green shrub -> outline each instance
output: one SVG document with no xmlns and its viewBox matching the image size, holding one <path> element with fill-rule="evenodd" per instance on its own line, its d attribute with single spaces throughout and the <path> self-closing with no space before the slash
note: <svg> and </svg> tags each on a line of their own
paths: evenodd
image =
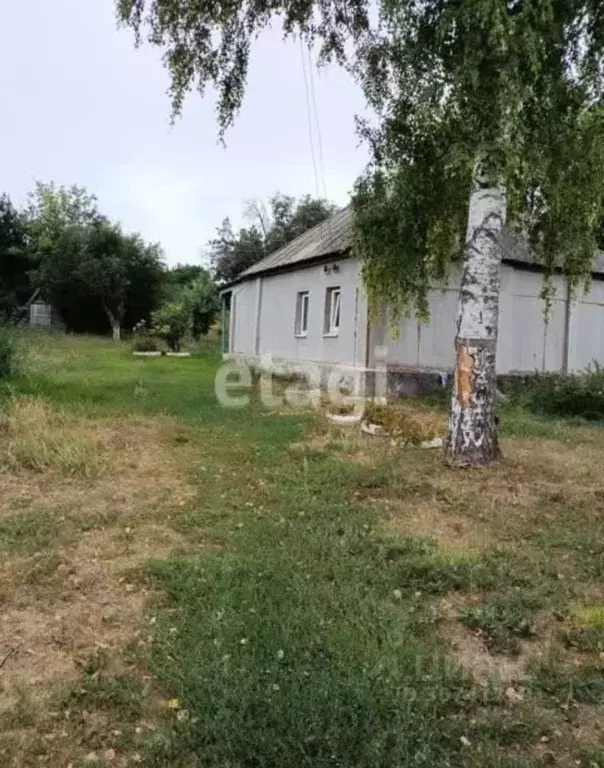
<svg viewBox="0 0 604 768">
<path fill-rule="evenodd" d="M 0 326 L 0 380 L 8 378 L 16 374 L 18 364 L 18 347 L 14 332 L 6 326 Z"/>
<path fill-rule="evenodd" d="M 511 397 L 531 410 L 545 415 L 565 417 L 578 417 L 594 420 L 604 419 L 604 369 L 596 364 L 580 374 L 571 374 L 567 375 L 538 373 L 530 377 L 523 378 L 521 387 L 512 386 Z"/>
<path fill-rule="evenodd" d="M 191 316 L 191 327 L 193 338 L 197 340 L 202 335 L 207 335 L 220 310 L 220 300 L 214 283 L 208 275 L 204 275 L 193 282 L 185 293 L 185 300 Z"/>
<path fill-rule="evenodd" d="M 132 330 L 133 351 L 138 352 L 155 352 L 160 351 L 160 343 L 158 338 L 152 334 L 144 319 L 135 324 Z"/>
<path fill-rule="evenodd" d="M 160 351 L 160 346 L 159 341 L 154 337 L 146 334 L 144 335 L 139 335 L 134 338 L 133 345 L 133 350 L 137 352 L 155 352 Z"/>
<path fill-rule="evenodd" d="M 171 350 L 175 352 L 180 351 L 181 343 L 183 339 L 191 329 L 191 320 L 189 307 L 185 301 L 175 301 L 165 304 L 153 313 L 153 332 L 167 343 Z"/>
</svg>

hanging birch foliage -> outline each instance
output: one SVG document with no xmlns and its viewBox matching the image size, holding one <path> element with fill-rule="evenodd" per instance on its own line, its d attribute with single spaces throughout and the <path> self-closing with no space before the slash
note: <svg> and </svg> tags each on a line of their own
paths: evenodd
<svg viewBox="0 0 604 768">
<path fill-rule="evenodd" d="M 562 268 L 573 288 L 588 279 L 594 259 L 604 191 L 604 118 L 603 99 L 604 9 L 596 2 L 559 2 L 555 0 L 384 0 L 381 5 L 381 28 L 364 46 L 356 68 L 369 101 L 379 116 L 378 125 L 361 124 L 362 132 L 372 148 L 372 162 L 358 183 L 355 196 L 355 245 L 364 262 L 365 278 L 370 295 L 376 302 L 385 303 L 396 318 L 403 309 L 414 309 L 426 320 L 428 287 L 442 281 L 452 260 L 463 257 L 473 167 L 479 154 L 488 158 L 507 195 L 507 226 L 525 235 L 548 272 Z"/>
</svg>

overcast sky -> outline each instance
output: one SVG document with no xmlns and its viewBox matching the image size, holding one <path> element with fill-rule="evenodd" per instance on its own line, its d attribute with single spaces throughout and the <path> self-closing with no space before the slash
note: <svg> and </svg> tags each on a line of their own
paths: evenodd
<svg viewBox="0 0 604 768">
<path fill-rule="evenodd" d="M 112 0 L 0 0 L 0 124 L 1 190 L 9 193 L 15 203 L 23 203 L 34 178 L 65 184 L 79 183 L 97 195 L 102 212 L 121 222 L 127 231 L 139 231 L 145 239 L 162 242 L 169 262 L 199 263 L 203 247 L 225 215 L 241 225 L 243 201 L 255 195 L 265 199 L 277 190 L 296 196 L 316 191 L 309 136 L 306 97 L 300 47 L 295 42 L 283 43 L 278 29 L 265 33 L 254 47 L 245 104 L 234 128 L 227 134 L 227 148 L 218 145 L 213 99 L 190 95 L 182 117 L 173 128 L 169 123 L 170 102 L 166 94 L 168 81 L 160 62 L 159 51 L 146 47 L 135 51 L 131 30 L 116 28 Z M 315 88 L 322 142 L 327 196 L 342 206 L 367 157 L 354 132 L 354 115 L 363 112 L 363 99 L 357 85 L 339 69 L 315 72 Z"/>
</svg>

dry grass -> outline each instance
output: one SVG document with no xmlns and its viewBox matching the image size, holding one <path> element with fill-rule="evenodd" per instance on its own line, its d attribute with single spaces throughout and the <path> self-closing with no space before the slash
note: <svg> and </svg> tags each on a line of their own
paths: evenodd
<svg viewBox="0 0 604 768">
<path fill-rule="evenodd" d="M 433 536 L 443 547 L 479 549 L 493 542 L 514 540 L 541 527 L 545 529 L 553 522 L 560 523 L 564 515 L 581 516 L 587 525 L 604 521 L 604 493 L 600 469 L 604 461 L 604 433 L 597 441 L 591 429 L 588 441 L 567 443 L 540 438 L 506 438 L 502 440 L 504 458 L 492 468 L 467 472 L 448 467 L 441 461 L 441 451 L 393 446 L 389 441 L 364 435 L 354 428 L 327 427 L 319 436 L 310 438 L 306 444 L 309 450 L 329 451 L 367 467 L 379 467 L 386 461 L 400 468 L 400 476 L 407 485 L 421 488 L 419 495 L 412 497 L 385 489 L 382 496 L 394 532 Z"/>
<path fill-rule="evenodd" d="M 0 467 L 14 472 L 20 469 L 42 472 L 53 468 L 66 474 L 81 474 L 89 476 L 102 470 L 107 447 L 100 437 L 86 429 L 86 425 L 61 409 L 51 407 L 38 397 L 13 398 L 0 415 L 0 434 L 2 438 L 2 448 L 0 452 Z"/>
<path fill-rule="evenodd" d="M 170 418 L 91 419 L 68 412 L 35 398 L 20 398 L 12 401 L 4 415 L 0 415 L 0 428 L 6 438 L 0 445 L 0 517 L 16 510 L 24 511 L 43 508 L 65 511 L 73 510 L 108 517 L 130 513 L 140 516 L 148 505 L 157 507 L 165 503 L 170 507 L 183 506 L 195 493 L 183 474 L 183 464 L 170 448 L 179 429 Z M 180 446 L 181 454 L 186 452 L 186 447 Z"/>
<path fill-rule="evenodd" d="M 557 437 L 507 437 L 502 440 L 504 458 L 493 468 L 466 472 L 444 466 L 440 452 L 392 445 L 390 441 L 363 436 L 358 430 L 329 427 L 306 443 L 309 451 L 331 452 L 382 478 L 378 485 L 362 492 L 352 491 L 355 503 L 371 503 L 379 509 L 388 536 L 431 539 L 445 556 L 478 558 L 497 551 L 519 566 L 490 589 L 452 592 L 439 599 L 437 631 L 449 649 L 453 660 L 485 691 L 498 690 L 504 704 L 499 717 L 525 723 L 539 723 L 547 737 L 527 746 L 525 754 L 558 766 L 603 764 L 577 761 L 577 755 L 595 749 L 601 761 L 604 749 L 604 732 L 601 726 L 603 700 L 597 704 L 573 699 L 573 685 L 579 686 L 590 665 L 604 660 L 604 585 L 601 553 L 604 542 L 604 494 L 600 470 L 604 464 L 604 430 L 586 427 L 569 427 Z M 471 629 L 461 623 L 462 612 L 469 607 L 483 610 L 495 629 L 504 632 L 525 616 L 531 626 L 530 637 L 511 637 L 514 654 L 490 643 L 489 628 Z M 568 694 L 560 682 L 560 699 L 547 699 L 533 679 L 535 664 L 544 664 L 554 680 L 568 681 Z M 483 765 L 518 757 L 502 745 L 485 757 Z M 524 573 L 526 586 L 514 586 L 513 578 Z"/>
<path fill-rule="evenodd" d="M 370 401 L 366 406 L 363 419 L 366 423 L 381 426 L 388 437 L 406 443 L 417 445 L 426 440 L 430 440 L 442 434 L 442 426 L 439 418 L 429 418 L 433 415 L 423 411 L 415 410 L 395 404 L 377 404 Z"/>
<path fill-rule="evenodd" d="M 441 549 L 476 552 L 486 548 L 493 540 L 492 532 L 483 520 L 476 520 L 455 510 L 445 512 L 432 500 L 421 500 L 413 501 L 402 499 L 385 499 L 384 504 L 388 512 L 388 527 L 398 535 L 413 536 L 433 539 Z"/>
<path fill-rule="evenodd" d="M 166 416 L 149 419 L 91 419 L 58 409 L 37 398 L 14 399 L 1 417 L 0 486 L 0 550 L 4 549 L 0 571 L 0 660 L 15 648 L 0 672 L 0 765 L 30 765 L 37 748 L 41 748 L 40 764 L 61 766 L 85 758 L 90 742 L 81 735 L 94 721 L 92 713 L 74 723 L 52 718 L 53 700 L 66 685 L 78 686 L 86 660 L 100 651 L 108 657 L 104 675 L 139 677 L 138 667 L 123 660 L 124 648 L 144 649 L 149 639 L 143 613 L 152 591 L 142 575 L 149 560 L 187 549 L 186 541 L 169 524 L 196 495 L 185 469 L 196 461 L 186 443 L 176 440 L 182 429 Z M 104 716 L 95 725 L 111 743 L 111 730 L 121 729 L 118 712 L 113 720 Z M 33 712 L 14 723 L 14 716 L 25 707 Z M 20 532 L 26 520 L 25 537 L 11 539 L 11 531 Z M 46 733 L 43 745 L 39 744 L 41 722 Z"/>
</svg>

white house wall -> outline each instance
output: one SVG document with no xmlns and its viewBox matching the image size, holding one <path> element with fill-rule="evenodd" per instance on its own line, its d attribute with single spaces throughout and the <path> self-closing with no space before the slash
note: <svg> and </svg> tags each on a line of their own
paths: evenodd
<svg viewBox="0 0 604 768">
<path fill-rule="evenodd" d="M 431 321 L 423 326 L 413 316 L 400 322 L 399 337 L 392 337 L 384 321 L 372 324 L 368 345 L 366 339 L 367 309 L 358 260 L 348 258 L 249 280 L 233 288 L 231 319 L 231 352 L 252 357 L 271 355 L 276 359 L 318 361 L 363 368 L 369 351 L 368 367 L 376 366 L 376 347 L 386 346 L 388 366 L 428 370 L 452 370 L 454 366 L 454 341 L 459 285 L 459 272 L 452 276 L 447 288 L 433 290 L 429 297 Z M 500 313 L 497 368 L 500 373 L 547 371 L 562 371 L 565 363 L 567 312 L 566 307 L 567 289 L 562 277 L 554 275 L 553 284 L 555 290 L 549 322 L 545 322 L 544 303 L 540 296 L 544 279 L 541 273 L 504 264 L 501 273 Z M 580 293 L 572 303 L 568 321 L 568 370 L 580 372 L 595 361 L 604 365 L 604 280 L 594 280 L 587 295 Z M 341 287 L 341 317 L 339 334 L 334 337 L 324 336 L 324 313 L 326 289 L 332 286 Z M 294 330 L 297 293 L 308 290 L 310 297 L 308 335 L 297 339 Z"/>
<path fill-rule="evenodd" d="M 545 322 L 545 302 L 539 297 L 543 287 L 543 277 L 541 273 L 519 269 L 503 264 L 502 271 L 497 367 L 501 373 L 511 372 L 556 371 L 562 370 L 564 363 L 564 349 L 566 298 L 566 289 L 564 281 L 560 276 L 553 276 L 554 297 L 548 322 Z"/>
<path fill-rule="evenodd" d="M 232 328 L 231 352 L 252 356 L 272 355 L 276 359 L 322 361 L 358 367 L 365 367 L 367 317 L 365 297 L 360 278 L 359 263 L 350 257 L 247 281 L 233 288 L 234 306 Z M 337 286 L 341 289 L 339 335 L 331 337 L 324 334 L 324 318 L 326 289 Z M 304 337 L 295 337 L 295 318 L 297 294 L 307 290 L 309 294 L 308 334 Z M 339 271 L 333 270 L 335 264 Z"/>
<path fill-rule="evenodd" d="M 499 373 L 546 371 L 562 371 L 565 363 L 566 303 L 567 291 L 564 279 L 560 275 L 552 278 L 554 293 L 548 322 L 545 321 L 545 305 L 540 296 L 543 286 L 543 274 L 505 264 L 502 265 L 497 366 Z M 371 330 L 371 361 L 375 360 L 373 347 L 384 342 L 387 347 L 387 363 L 394 367 L 445 370 L 454 368 L 454 347 L 455 325 L 460 277 L 458 272 L 453 274 L 445 290 L 436 289 L 431 292 L 429 298 L 431 321 L 424 325 L 419 323 L 414 315 L 400 322 L 398 338 L 378 327 Z M 577 298 L 571 305 L 569 332 L 569 349 L 568 366 L 570 371 L 583 370 L 595 360 L 604 364 L 604 281 L 593 280 L 590 292 Z"/>
<path fill-rule="evenodd" d="M 570 319 L 569 366 L 571 370 L 583 370 L 595 362 L 601 365 L 604 363 L 604 281 L 598 280 L 593 280 L 589 291 L 586 295 L 581 292 L 573 306 Z"/>
<path fill-rule="evenodd" d="M 255 306 L 257 290 L 257 280 L 251 280 L 233 288 L 231 300 L 231 351 L 246 354 L 254 354 L 255 320 Z"/>
</svg>

